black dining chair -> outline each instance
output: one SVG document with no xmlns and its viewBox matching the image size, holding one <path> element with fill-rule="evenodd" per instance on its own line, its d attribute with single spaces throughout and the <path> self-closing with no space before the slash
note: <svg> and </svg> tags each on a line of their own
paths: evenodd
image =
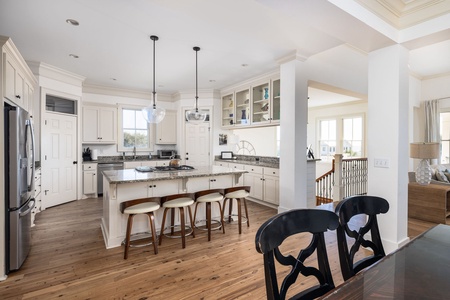
<svg viewBox="0 0 450 300">
<path fill-rule="evenodd" d="M 292 299 L 313 299 L 322 296 L 334 288 L 334 284 L 329 264 L 324 236 L 324 232 L 328 230 L 334 230 L 338 227 L 339 223 L 337 215 L 330 211 L 315 209 L 295 209 L 276 215 L 268 220 L 257 230 L 255 243 L 257 251 L 263 254 L 267 299 L 286 299 L 289 288 L 297 281 L 299 273 L 304 277 L 311 276 L 315 277 L 318 283 L 314 286 L 297 293 Z M 285 256 L 280 251 L 279 246 L 289 237 L 302 232 L 308 232 L 312 234 L 311 241 L 307 247 L 299 249 L 299 253 L 296 258 L 289 254 Z M 277 280 L 277 276 L 274 257 L 279 264 L 285 266 L 289 266 L 290 270 L 283 280 L 280 289 Z M 306 265 L 305 261 L 316 252 L 318 268 L 313 266 Z"/>
<path fill-rule="evenodd" d="M 371 265 L 384 257 L 385 253 L 382 243 L 377 220 L 377 215 L 387 213 L 389 209 L 389 204 L 384 198 L 364 195 L 365 196 L 355 196 L 349 197 L 343 200 L 337 205 L 335 210 L 339 218 L 340 225 L 337 230 L 337 237 L 339 256 L 342 275 L 346 281 L 363 269 Z M 373 254 L 355 262 L 355 254 L 359 251 L 361 247 L 370 248 L 373 252 Z M 367 215 L 367 221 L 364 226 L 358 228 L 351 220 L 355 215 Z M 370 239 L 364 236 L 370 231 Z M 350 250 L 348 243 L 350 242 L 351 245 Z M 350 241 L 346 239 L 350 237 Z"/>
</svg>

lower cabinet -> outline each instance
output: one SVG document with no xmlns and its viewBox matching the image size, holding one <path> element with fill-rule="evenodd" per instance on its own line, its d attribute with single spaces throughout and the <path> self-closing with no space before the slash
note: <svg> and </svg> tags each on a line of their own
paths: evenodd
<svg viewBox="0 0 450 300">
<path fill-rule="evenodd" d="M 155 181 L 147 182 L 147 196 L 150 197 L 158 197 L 170 195 L 179 193 L 180 185 L 180 180 L 163 180 L 159 181 Z"/>
<path fill-rule="evenodd" d="M 228 175 L 224 176 L 205 177 L 189 178 L 186 184 L 186 188 L 187 192 L 194 192 L 203 190 L 223 188 L 233 187 L 233 177 Z"/>
<path fill-rule="evenodd" d="M 275 168 L 255 166 L 251 165 L 245 165 L 233 164 L 233 167 L 235 167 L 247 170 L 249 172 L 244 174 L 243 179 L 243 185 L 250 186 L 250 197 L 275 205 L 279 205 L 279 169 Z"/>
<path fill-rule="evenodd" d="M 159 166 L 168 166 L 170 161 L 171 160 L 150 160 L 146 161 L 130 161 L 124 162 L 124 169 L 132 169 L 141 166 L 148 166 L 152 167 Z"/>
<path fill-rule="evenodd" d="M 83 164 L 83 194 L 87 195 L 92 194 L 98 195 L 97 194 L 97 164 L 95 163 L 85 163 L 87 164 Z"/>
<path fill-rule="evenodd" d="M 42 200 L 41 193 L 41 170 L 40 168 L 35 171 L 35 176 L 34 180 L 35 186 L 35 192 L 34 196 L 35 200 L 35 206 L 32 211 L 31 216 L 31 226 L 32 226 L 36 225 L 34 223 L 37 212 L 38 214 L 41 210 L 41 204 Z"/>
</svg>

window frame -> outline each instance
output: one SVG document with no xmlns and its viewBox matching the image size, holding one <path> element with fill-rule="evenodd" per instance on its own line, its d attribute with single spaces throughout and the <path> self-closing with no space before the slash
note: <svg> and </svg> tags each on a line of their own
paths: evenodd
<svg viewBox="0 0 450 300">
<path fill-rule="evenodd" d="M 316 149 L 320 152 L 316 155 L 324 161 L 328 161 L 328 159 L 324 159 L 321 154 L 320 142 L 321 140 L 321 122 L 325 121 L 336 120 L 336 146 L 335 153 L 344 155 L 344 119 L 362 118 L 361 124 L 362 128 L 361 129 L 362 136 L 361 145 L 361 157 L 365 157 L 366 139 L 366 133 L 365 135 L 366 127 L 366 120 L 365 113 L 353 113 L 355 114 L 338 115 L 318 117 L 316 120 L 317 124 L 316 137 Z M 333 159 L 335 156 L 327 156 L 327 158 Z M 358 158 L 359 156 L 349 157 L 347 158 Z"/>
<path fill-rule="evenodd" d="M 129 147 L 125 147 L 123 143 L 124 136 L 123 125 L 123 110 L 130 110 L 139 111 L 144 108 L 143 106 L 131 105 L 118 105 L 118 131 L 117 152 L 126 152 L 133 151 L 133 148 Z M 150 152 L 154 150 L 154 141 L 153 141 L 155 134 L 155 129 L 154 124 L 147 123 L 147 130 L 149 138 L 148 143 L 148 147 L 142 148 L 136 148 L 136 152 Z"/>
</svg>

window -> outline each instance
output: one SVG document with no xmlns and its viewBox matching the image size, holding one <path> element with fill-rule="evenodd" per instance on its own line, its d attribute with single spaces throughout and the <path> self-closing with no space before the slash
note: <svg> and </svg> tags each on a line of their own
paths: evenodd
<svg viewBox="0 0 450 300">
<path fill-rule="evenodd" d="M 440 126 L 441 150 L 441 154 L 440 163 L 442 164 L 446 164 L 450 163 L 450 112 L 442 112 L 444 113 L 440 113 Z"/>
<path fill-rule="evenodd" d="M 320 152 L 320 159 L 324 161 L 331 161 L 336 153 L 343 154 L 344 158 L 361 157 L 365 154 L 363 152 L 364 146 L 364 120 L 362 115 L 355 116 L 338 117 L 327 119 L 319 120 L 318 124 L 319 128 L 318 141 Z"/>
<path fill-rule="evenodd" d="M 320 158 L 326 161 L 333 158 L 336 151 L 336 119 L 330 120 L 321 120 L 319 124 L 320 128 L 320 136 L 319 140 Z"/>
<path fill-rule="evenodd" d="M 362 137 L 363 139 L 362 130 L 362 117 L 352 117 L 348 118 L 343 118 L 343 152 L 344 158 L 355 157 L 362 157 Z"/>
<path fill-rule="evenodd" d="M 153 151 L 153 145 L 151 142 L 151 129 L 150 125 L 145 120 L 140 107 L 119 106 L 119 124 L 120 128 L 119 135 L 118 151 L 132 151 L 135 146 L 137 151 Z"/>
</svg>

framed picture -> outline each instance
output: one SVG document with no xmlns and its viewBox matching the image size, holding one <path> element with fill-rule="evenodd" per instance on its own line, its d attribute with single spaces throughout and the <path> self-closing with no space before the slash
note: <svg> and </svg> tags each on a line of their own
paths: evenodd
<svg viewBox="0 0 450 300">
<path fill-rule="evenodd" d="M 221 154 L 221 159 L 225 159 L 223 160 L 229 159 L 233 159 L 233 152 L 231 151 L 222 151 Z"/>
<path fill-rule="evenodd" d="M 219 145 L 227 145 L 227 134 L 219 134 Z"/>
</svg>

